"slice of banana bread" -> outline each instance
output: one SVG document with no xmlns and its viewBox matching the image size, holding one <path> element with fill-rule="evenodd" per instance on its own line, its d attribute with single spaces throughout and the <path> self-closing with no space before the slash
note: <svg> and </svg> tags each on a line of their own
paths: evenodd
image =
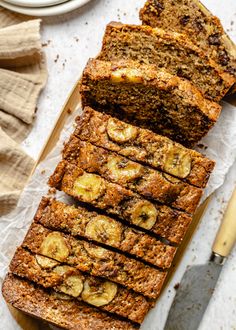
<svg viewBox="0 0 236 330">
<path fill-rule="evenodd" d="M 162 28 L 168 31 L 174 31 L 186 34 L 189 39 L 198 46 L 211 58 L 215 61 L 228 73 L 232 74 L 236 81 L 236 46 L 228 36 L 224 30 L 218 18 L 212 15 L 212 14 L 199 0 L 180 0 L 176 1 L 168 0 L 148 0 L 140 12 L 140 17 L 144 25 Z"/>
<path fill-rule="evenodd" d="M 156 234 L 165 238 L 169 237 L 182 241 L 192 217 L 185 213 L 161 204 L 153 203 L 143 198 L 137 194 L 118 185 L 108 181 L 95 174 L 88 173 L 75 165 L 64 160 L 58 164 L 54 173 L 50 178 L 49 185 L 63 191 L 69 195 L 82 202 L 87 203 L 103 210 L 112 215 L 116 215 L 120 219 L 138 227 L 141 230 L 145 229 L 152 233 Z"/>
<path fill-rule="evenodd" d="M 25 248 L 33 252 L 66 264 L 94 276 L 98 276 L 122 285 L 149 298 L 156 299 L 159 295 L 167 274 L 166 272 L 154 268 L 134 259 L 129 258 L 117 252 L 114 252 L 89 242 L 74 238 L 73 236 L 56 231 L 49 230 L 41 225 L 33 223 L 30 228 L 26 236 L 22 245 Z"/>
<path fill-rule="evenodd" d="M 10 270 L 13 274 L 26 279 L 42 286 L 45 288 L 51 288 L 57 292 L 66 294 L 69 296 L 85 302 L 107 312 L 113 313 L 126 318 L 132 321 L 140 324 L 151 307 L 151 305 L 143 296 L 125 288 L 112 282 L 82 273 L 75 268 L 70 266 L 64 265 L 52 259 L 39 255 L 31 253 L 31 252 L 20 247 L 17 250 L 10 264 Z"/>
<path fill-rule="evenodd" d="M 205 97 L 217 102 L 226 94 L 230 87 L 234 84 L 235 80 L 232 76 L 225 72 L 200 49 L 196 46 L 184 35 L 174 32 L 168 32 L 161 29 L 143 25 L 131 25 L 112 22 L 107 26 L 103 41 L 102 51 L 98 57 L 99 60 L 114 61 L 126 59 L 138 61 L 142 63 L 151 64 L 155 64 L 159 68 L 166 68 L 171 74 L 176 75 L 191 81 L 203 94 Z"/>
<path fill-rule="evenodd" d="M 114 219 L 96 212 L 89 211 L 85 208 L 80 206 L 70 206 L 56 200 L 44 197 L 41 202 L 35 217 L 35 221 L 41 224 L 45 227 L 54 230 L 62 231 L 70 234 L 73 236 L 80 236 L 117 249 L 123 252 L 128 253 L 160 268 L 168 268 L 170 267 L 176 252 L 176 248 L 163 243 L 154 237 L 152 237 L 142 232 L 129 227 Z"/>
<path fill-rule="evenodd" d="M 188 146 L 196 144 L 207 133 L 217 120 L 220 114 L 221 106 L 204 98 L 200 92 L 188 81 L 172 75 L 163 69 L 158 71 L 155 65 L 147 65 L 132 61 L 115 62 L 111 62 L 95 60 L 90 60 L 84 70 L 80 88 L 83 106 L 94 106 L 99 108 L 127 121 L 152 130 Z"/>
<path fill-rule="evenodd" d="M 205 187 L 216 162 L 205 157 L 194 150 L 188 149 L 179 144 L 174 142 L 167 138 L 156 134 L 149 130 L 147 130 L 131 125 L 100 112 L 98 112 L 87 106 L 83 112 L 82 116 L 77 118 L 77 126 L 74 135 L 79 137 L 80 139 L 115 152 L 128 158 L 149 165 L 166 173 L 170 174 L 198 187 Z"/>
<path fill-rule="evenodd" d="M 2 288 L 3 295 L 7 303 L 25 313 L 64 329 L 73 330 L 102 330 L 106 329 L 119 330 L 134 330 L 140 327 L 131 322 L 120 319 L 113 315 L 111 315 L 70 297 L 66 295 L 57 293 L 52 290 L 46 290 L 39 286 L 33 283 L 9 273 L 4 280 Z"/>
<path fill-rule="evenodd" d="M 81 168 L 89 173 L 95 173 L 108 180 L 108 181 L 116 183 L 137 193 L 147 198 L 173 207 L 187 212 L 193 214 L 198 206 L 202 193 L 202 189 L 190 185 L 168 174 L 149 168 L 120 155 L 115 154 L 112 152 L 100 147 L 95 146 L 88 142 L 82 141 L 73 135 L 66 145 L 65 145 L 63 154 L 65 159 Z"/>
</svg>

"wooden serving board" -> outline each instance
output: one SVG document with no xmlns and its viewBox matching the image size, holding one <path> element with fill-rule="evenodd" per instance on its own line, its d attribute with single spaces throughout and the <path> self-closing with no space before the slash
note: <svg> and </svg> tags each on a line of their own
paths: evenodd
<svg viewBox="0 0 236 330">
<path fill-rule="evenodd" d="M 38 158 L 32 173 L 33 174 L 38 165 L 45 159 L 55 146 L 59 139 L 62 130 L 69 115 L 75 111 L 79 107 L 81 100 L 79 92 L 79 80 L 74 87 L 72 91 L 64 105 L 59 115 L 55 125 Z M 207 207 L 209 202 L 209 197 L 198 209 L 195 214 L 189 228 L 187 233 L 177 252 L 172 265 L 169 270 L 167 278 L 164 286 L 162 292 L 164 291 L 180 262 L 189 243 Z M 49 330 L 52 328 L 47 324 L 30 317 L 10 306 L 9 307 L 12 315 L 23 330 Z"/>
</svg>

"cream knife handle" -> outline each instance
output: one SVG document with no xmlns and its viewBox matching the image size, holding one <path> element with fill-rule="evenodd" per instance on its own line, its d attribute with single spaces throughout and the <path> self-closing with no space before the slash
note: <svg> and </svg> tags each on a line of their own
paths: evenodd
<svg viewBox="0 0 236 330">
<path fill-rule="evenodd" d="M 212 248 L 213 252 L 223 257 L 227 257 L 230 253 L 236 241 L 236 188 L 235 188 L 227 207 L 225 214 L 220 227 L 219 229 Z"/>
</svg>

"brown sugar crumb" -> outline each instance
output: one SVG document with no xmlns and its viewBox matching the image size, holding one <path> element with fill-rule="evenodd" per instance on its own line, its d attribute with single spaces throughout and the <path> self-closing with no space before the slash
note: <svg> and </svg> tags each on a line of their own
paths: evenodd
<svg viewBox="0 0 236 330">
<path fill-rule="evenodd" d="M 55 64 L 56 62 L 57 64 L 59 57 L 58 53 L 56 57 L 54 60 Z"/>
<path fill-rule="evenodd" d="M 51 195 L 55 195 L 56 193 L 56 188 L 50 188 L 48 191 L 49 194 Z"/>
<path fill-rule="evenodd" d="M 177 290 L 179 289 L 180 285 L 180 283 L 176 283 L 174 286 L 174 289 Z"/>
</svg>

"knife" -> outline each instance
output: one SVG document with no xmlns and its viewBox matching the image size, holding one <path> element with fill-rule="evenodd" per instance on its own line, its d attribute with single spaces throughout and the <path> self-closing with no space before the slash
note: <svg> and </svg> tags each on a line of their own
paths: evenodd
<svg viewBox="0 0 236 330">
<path fill-rule="evenodd" d="M 212 295 L 225 261 L 227 257 L 230 253 L 236 241 L 236 187 L 229 202 L 221 224 L 212 247 L 212 253 L 210 259 L 207 264 L 194 266 L 187 269 L 184 274 L 170 309 L 164 330 L 197 330 L 199 326 Z"/>
</svg>

